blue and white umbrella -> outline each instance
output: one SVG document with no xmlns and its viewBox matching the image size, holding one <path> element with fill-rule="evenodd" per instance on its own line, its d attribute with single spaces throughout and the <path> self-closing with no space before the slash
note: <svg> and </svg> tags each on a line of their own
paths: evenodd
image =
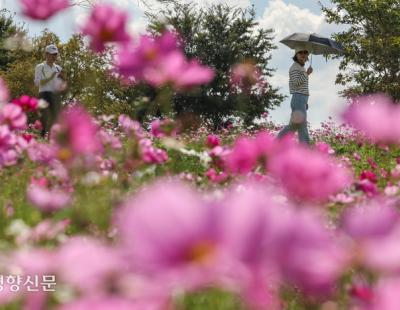
<svg viewBox="0 0 400 310">
<path fill-rule="evenodd" d="M 314 33 L 310 34 L 304 33 L 294 33 L 279 41 L 292 49 L 302 48 L 300 49 L 308 50 L 311 54 L 318 55 L 322 55 L 335 54 L 339 55 L 344 53 L 344 49 L 341 44 L 328 38 L 319 35 Z"/>
</svg>

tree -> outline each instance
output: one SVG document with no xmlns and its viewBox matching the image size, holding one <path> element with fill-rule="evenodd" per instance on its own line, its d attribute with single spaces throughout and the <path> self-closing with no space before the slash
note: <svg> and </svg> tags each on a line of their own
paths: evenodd
<svg viewBox="0 0 400 310">
<path fill-rule="evenodd" d="M 175 94 L 174 99 L 174 106 L 177 113 L 193 113 L 212 121 L 215 126 L 219 124 L 224 117 L 231 115 L 238 115 L 248 122 L 268 109 L 281 103 L 284 97 L 278 93 L 277 89 L 269 86 L 266 92 L 261 92 L 256 89 L 245 95 L 232 91 L 230 80 L 231 69 L 234 64 L 251 60 L 255 63 L 264 78 L 271 77 L 273 70 L 267 66 L 271 58 L 270 51 L 275 48 L 272 42 L 272 29 L 256 29 L 257 25 L 254 8 L 243 9 L 233 8 L 226 5 L 213 5 L 205 9 L 196 7 L 191 4 L 182 4 L 174 3 L 156 14 L 146 13 L 149 20 L 148 30 L 155 35 L 160 34 L 166 27 L 171 26 L 178 32 L 185 53 L 188 58 L 197 58 L 204 64 L 213 68 L 216 74 L 214 80 L 208 85 L 202 86 L 198 92 L 187 94 Z"/>
<path fill-rule="evenodd" d="M 356 95 L 380 92 L 387 93 L 396 100 L 400 101 L 400 59 L 399 55 L 400 47 L 400 0 L 387 0 L 383 1 L 373 0 L 358 1 L 350 0 L 330 0 L 335 7 L 329 8 L 320 4 L 329 23 L 350 25 L 348 29 L 334 35 L 335 39 L 343 44 L 346 52 L 341 62 L 340 67 L 341 72 L 337 75 L 336 84 L 347 85 L 342 94 L 346 97 Z"/>
<path fill-rule="evenodd" d="M 6 69 L 10 64 L 14 62 L 16 58 L 16 54 L 10 50 L 7 46 L 7 39 L 18 33 L 27 34 L 22 25 L 16 24 L 13 19 L 13 14 L 5 9 L 1 9 L 0 12 L 0 70 Z"/>
</svg>

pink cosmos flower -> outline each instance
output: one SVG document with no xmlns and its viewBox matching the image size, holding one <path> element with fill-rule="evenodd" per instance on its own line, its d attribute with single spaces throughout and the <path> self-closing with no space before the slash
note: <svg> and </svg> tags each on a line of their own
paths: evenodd
<svg viewBox="0 0 400 310">
<path fill-rule="evenodd" d="M 124 203 L 116 218 L 116 223 L 120 238 L 122 251 L 133 269 L 155 276 L 168 277 L 169 281 L 187 288 L 210 282 L 210 280 L 215 278 L 215 266 L 219 256 L 218 239 L 215 223 L 217 219 L 214 208 L 208 204 L 204 204 L 199 196 L 187 187 L 180 183 L 167 181 L 157 183 L 138 195 Z"/>
<path fill-rule="evenodd" d="M 375 142 L 392 143 L 398 143 L 400 140 L 400 124 L 398 120 L 400 117 L 400 107 L 393 102 L 390 98 L 385 95 L 379 94 L 355 98 L 352 104 L 343 114 L 344 121 L 346 121 L 357 129 L 363 132 L 371 139 Z"/>
<path fill-rule="evenodd" d="M 372 301 L 369 305 L 361 310 L 395 310 L 400 309 L 400 300 L 398 296 L 400 289 L 400 278 L 388 278 L 380 281 L 377 286 L 373 291 L 373 296 Z"/>
<path fill-rule="evenodd" d="M 41 20 L 45 20 L 57 13 L 71 6 L 69 0 L 20 0 L 21 6 L 22 4 L 23 14 L 33 19 Z"/>
<path fill-rule="evenodd" d="M 209 180 L 215 183 L 221 183 L 225 181 L 229 178 L 229 175 L 225 172 L 224 171 L 218 172 L 215 169 L 211 168 L 207 170 L 207 171 L 205 174 Z"/>
<path fill-rule="evenodd" d="M 31 184 L 27 190 L 27 197 L 30 202 L 37 208 L 42 211 L 46 212 L 50 212 L 59 210 L 64 208 L 71 203 L 71 198 L 70 194 L 60 190 L 56 189 L 49 189 L 37 185 Z"/>
<path fill-rule="evenodd" d="M 109 283 L 113 277 L 117 279 L 126 271 L 122 260 L 116 250 L 108 246 L 97 240 L 91 238 L 77 237 L 69 240 L 60 248 L 57 254 L 57 258 L 58 274 L 62 280 L 83 292 L 87 294 L 92 293 L 97 293 L 108 290 L 106 289 L 113 283 Z"/>
<path fill-rule="evenodd" d="M 207 137 L 206 141 L 206 145 L 211 148 L 213 148 L 220 145 L 220 138 L 217 136 L 213 134 L 209 134 Z"/>
<path fill-rule="evenodd" d="M 133 77 L 137 80 L 143 80 L 154 86 L 171 85 L 179 90 L 206 83 L 213 79 L 214 73 L 210 68 L 201 65 L 195 60 L 187 61 L 182 51 L 178 49 L 178 45 L 177 38 L 172 33 L 167 31 L 158 37 L 141 36 L 138 46 L 128 46 L 121 49 L 116 56 L 116 68 L 118 72 L 127 78 Z"/>
<path fill-rule="evenodd" d="M 243 92 L 248 93 L 251 91 L 252 87 L 257 86 L 258 90 L 264 93 L 268 86 L 267 82 L 264 79 L 260 70 L 254 63 L 250 61 L 250 62 L 241 63 L 237 64 L 232 67 L 231 78 L 231 82 L 232 86 L 236 87 L 243 91 Z"/>
<path fill-rule="evenodd" d="M 59 221 L 55 223 L 48 219 L 46 219 L 38 224 L 32 231 L 29 237 L 33 242 L 38 242 L 44 240 L 52 240 L 59 235 L 59 234 L 64 233 L 70 222 L 70 220 L 68 219 L 60 221 Z"/>
<path fill-rule="evenodd" d="M 0 104 L 5 103 L 8 101 L 9 95 L 9 91 L 3 79 L 1 77 L 0 79 Z"/>
<path fill-rule="evenodd" d="M 377 177 L 375 173 L 369 170 L 364 170 L 360 175 L 360 180 L 362 180 L 366 179 L 373 183 L 377 183 Z"/>
<path fill-rule="evenodd" d="M 152 121 L 150 127 L 151 125 L 150 131 L 153 136 L 159 138 L 167 136 L 172 136 L 176 135 L 177 130 L 175 122 L 169 119 L 159 120 L 160 119 L 156 119 Z"/>
<path fill-rule="evenodd" d="M 273 136 L 268 131 L 260 131 L 254 138 L 240 137 L 236 140 L 233 148 L 230 154 L 227 155 L 226 159 L 226 163 L 229 170 L 236 173 L 246 174 L 256 167 L 257 165 L 261 164 L 264 169 L 266 169 L 269 158 L 275 154 L 284 144 L 278 144 Z"/>
<path fill-rule="evenodd" d="M 160 60 L 170 53 L 177 50 L 177 38 L 169 31 L 163 33 L 160 37 L 152 37 L 144 35 L 140 37 L 138 45 L 131 45 L 125 46 L 118 51 L 116 57 L 116 68 L 119 73 L 126 77 L 133 77 L 139 80 L 143 79 L 143 76 L 145 68 L 155 66 Z"/>
<path fill-rule="evenodd" d="M 35 111 L 38 109 L 38 99 L 34 97 L 30 97 L 26 95 L 24 95 L 19 98 L 14 99 L 10 102 L 18 106 L 20 106 L 25 113 Z"/>
<path fill-rule="evenodd" d="M 125 298 L 111 295 L 109 296 L 102 296 L 84 297 L 80 299 L 73 301 L 61 306 L 58 310 L 85 310 L 89 309 L 104 310 L 109 310 L 113 309 L 118 310 L 163 310 L 168 309 L 164 299 L 156 300 L 132 300 Z"/>
<path fill-rule="evenodd" d="M 156 66 L 144 68 L 144 79 L 150 84 L 156 87 L 160 87 L 164 85 L 172 85 L 175 89 L 182 90 L 198 85 L 210 82 L 214 76 L 213 70 L 205 66 L 203 66 L 196 60 L 187 61 L 183 53 L 179 51 L 175 51 L 164 57 Z"/>
<path fill-rule="evenodd" d="M 28 146 L 27 152 L 30 159 L 30 160 L 44 164 L 48 164 L 54 160 L 56 158 L 57 154 L 57 150 L 55 146 L 50 144 L 44 143 L 39 143 L 35 141 L 29 148 Z"/>
<path fill-rule="evenodd" d="M 280 233 L 277 229 L 277 234 L 274 242 L 277 242 L 276 251 L 276 262 L 279 264 L 282 275 L 288 282 L 297 286 L 305 293 L 318 296 L 332 293 L 336 282 L 346 269 L 349 262 L 349 257 L 345 244 L 341 242 L 338 235 L 333 235 L 325 228 L 321 217 L 305 209 L 293 213 L 287 217 L 287 223 L 280 226 Z"/>
<path fill-rule="evenodd" d="M 383 237 L 392 231 L 399 222 L 400 218 L 400 213 L 387 201 L 374 200 L 365 204 L 350 208 L 345 210 L 342 216 L 341 224 L 344 231 L 357 240 L 375 237 Z"/>
<path fill-rule="evenodd" d="M 318 201 L 325 200 L 330 196 L 342 190 L 351 183 L 350 174 L 345 167 L 340 166 L 326 155 L 298 146 L 283 150 L 277 155 L 271 157 L 268 163 L 268 168 L 271 173 L 281 184 L 287 191 L 297 198 L 310 201 Z"/>
<path fill-rule="evenodd" d="M 131 137 L 132 136 L 139 138 L 143 137 L 143 131 L 141 126 L 139 122 L 132 120 L 129 116 L 122 114 L 118 117 L 118 120 L 119 124 L 127 135 Z"/>
<path fill-rule="evenodd" d="M 253 140 L 251 138 L 243 137 L 239 137 L 235 142 L 234 146 L 231 152 L 226 159 L 226 163 L 229 170 L 235 173 L 245 174 L 249 172 L 254 169 L 257 163 L 258 156 L 257 147 Z"/>
<path fill-rule="evenodd" d="M 378 194 L 378 188 L 376 184 L 367 179 L 364 179 L 360 181 L 356 183 L 355 182 L 355 186 L 356 190 L 359 190 L 363 192 L 369 197 L 370 197 L 374 196 Z"/>
<path fill-rule="evenodd" d="M 361 263 L 375 270 L 389 272 L 393 272 L 399 270 L 400 266 L 400 251 L 398 246 L 398 242 L 400 235 L 400 215 L 392 201 L 373 200 L 367 204 L 351 208 L 344 213 L 342 221 L 343 230 L 353 238 L 355 242 L 355 251 L 357 263 Z"/>
<path fill-rule="evenodd" d="M 52 139 L 55 138 L 56 142 L 61 149 L 61 152 L 66 152 L 70 153 L 69 157 L 76 155 L 94 155 L 103 152 L 103 147 L 98 133 L 99 129 L 91 117 L 82 106 L 77 105 L 67 109 L 61 114 L 59 123 L 60 127 L 54 132 L 52 131 L 51 135 Z"/>
<path fill-rule="evenodd" d="M 4 125 L 0 125 L 0 153 L 4 151 L 8 150 L 14 147 L 14 146 L 17 141 L 16 137 L 10 130 L 8 126 Z"/>
<path fill-rule="evenodd" d="M 25 113 L 23 112 L 22 108 L 14 104 L 7 104 L 1 107 L 0 105 L 0 124 L 5 124 L 9 126 L 11 130 L 16 129 L 25 129 L 27 124 L 27 117 Z"/>
<path fill-rule="evenodd" d="M 18 153 L 15 150 L 11 149 L 7 149 L 9 150 L 2 151 L 0 154 L 0 167 L 6 167 L 15 165 L 17 162 L 19 157 Z"/>
<path fill-rule="evenodd" d="M 90 45 L 93 50 L 97 52 L 103 52 L 105 49 L 105 43 L 111 42 L 126 43 L 130 41 L 130 37 L 126 30 L 126 25 L 128 16 L 126 12 L 115 8 L 114 6 L 105 4 L 97 4 L 92 9 L 90 17 L 82 29 L 82 34 L 90 36 L 91 41 Z"/>
<path fill-rule="evenodd" d="M 150 163 L 159 164 L 166 162 L 168 159 L 168 155 L 164 150 L 153 147 L 151 140 L 147 139 L 141 139 L 139 142 L 141 154 L 141 159 L 146 163 L 152 164 Z"/>
<path fill-rule="evenodd" d="M 330 146 L 330 145 L 324 142 L 317 142 L 315 146 L 317 150 L 321 152 L 321 153 L 328 154 L 334 154 L 335 152 Z"/>
<path fill-rule="evenodd" d="M 100 137 L 103 145 L 105 146 L 109 146 L 111 149 L 115 149 L 115 150 L 123 148 L 122 147 L 122 143 L 120 139 L 115 135 L 108 132 L 103 129 L 100 129 L 99 134 Z"/>
</svg>

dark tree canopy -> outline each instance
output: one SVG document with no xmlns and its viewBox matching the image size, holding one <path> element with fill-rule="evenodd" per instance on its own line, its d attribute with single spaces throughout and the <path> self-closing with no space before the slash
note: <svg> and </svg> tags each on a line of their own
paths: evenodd
<svg viewBox="0 0 400 310">
<path fill-rule="evenodd" d="M 370 0 L 359 1 L 349 0 L 331 0 L 333 8 L 325 7 L 321 5 L 329 23 L 349 25 L 347 30 L 334 35 L 335 39 L 339 41 L 344 45 L 346 53 L 340 64 L 341 71 L 338 75 L 336 82 L 346 86 L 343 95 L 347 97 L 354 95 L 383 92 L 388 94 L 398 101 L 400 100 L 400 0 L 386 0 L 382 1 Z"/>
<path fill-rule="evenodd" d="M 1 9 L 0 12 L 0 70 L 6 69 L 10 64 L 16 60 L 17 55 L 6 46 L 7 39 L 18 33 L 25 34 L 26 31 L 24 30 L 22 25 L 16 24 L 13 18 L 14 14 L 10 12 L 5 9 Z"/>
<path fill-rule="evenodd" d="M 165 28 L 171 26 L 179 34 L 185 54 L 189 58 L 195 57 L 215 70 L 216 75 L 213 81 L 209 84 L 201 87 L 200 91 L 189 94 L 175 94 L 174 99 L 174 106 L 177 113 L 193 113 L 211 121 L 216 125 L 226 116 L 233 115 L 241 116 L 247 122 L 268 109 L 279 105 L 284 97 L 278 93 L 277 89 L 269 86 L 265 93 L 254 88 L 249 94 L 233 92 L 230 82 L 231 69 L 234 64 L 251 60 L 256 64 L 262 75 L 267 81 L 274 70 L 268 67 L 271 56 L 270 52 L 274 49 L 272 30 L 257 28 L 254 8 L 242 9 L 230 7 L 226 5 L 213 5 L 207 8 L 200 8 L 191 4 L 180 4 L 174 3 L 156 14 L 147 13 L 149 20 L 149 31 L 156 35 L 162 32 Z"/>
</svg>

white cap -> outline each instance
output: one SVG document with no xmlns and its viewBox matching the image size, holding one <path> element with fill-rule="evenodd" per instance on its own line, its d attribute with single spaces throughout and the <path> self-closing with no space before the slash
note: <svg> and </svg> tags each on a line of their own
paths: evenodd
<svg viewBox="0 0 400 310">
<path fill-rule="evenodd" d="M 54 44 L 53 44 L 46 46 L 45 50 L 47 52 L 45 53 L 54 54 L 58 54 L 58 49 L 56 45 Z"/>
</svg>

